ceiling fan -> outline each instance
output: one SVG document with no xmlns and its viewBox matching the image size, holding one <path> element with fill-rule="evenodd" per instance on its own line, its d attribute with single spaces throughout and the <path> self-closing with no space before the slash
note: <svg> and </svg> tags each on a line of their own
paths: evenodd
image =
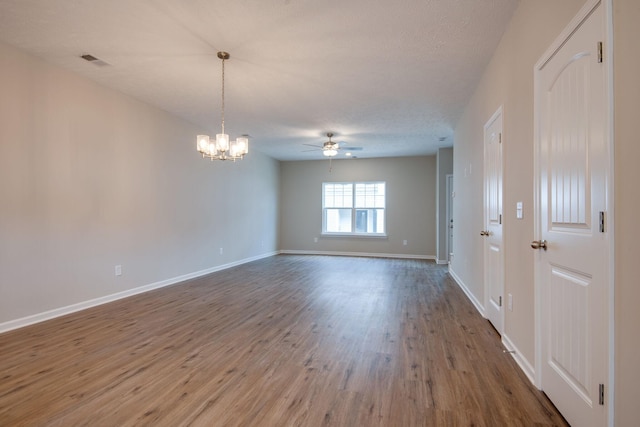
<svg viewBox="0 0 640 427">
<path fill-rule="evenodd" d="M 330 139 L 321 145 L 309 144 L 302 144 L 311 147 L 315 147 L 312 149 L 303 151 L 312 151 L 321 150 L 323 155 L 330 158 L 338 155 L 338 150 L 345 148 L 340 145 L 346 145 L 347 143 L 343 141 L 339 142 L 330 140 L 334 136 L 333 132 L 327 132 L 326 136 Z M 351 156 L 351 151 L 362 151 L 362 147 L 349 147 L 346 155 Z"/>
<path fill-rule="evenodd" d="M 341 148 L 340 143 L 336 142 L 331 139 L 334 135 L 331 131 L 326 134 L 329 139 L 328 141 L 324 142 L 322 146 L 318 145 L 310 144 L 302 144 L 307 146 L 314 147 L 313 149 L 309 150 L 304 151 L 312 151 L 321 150 L 324 156 L 328 157 L 332 157 L 336 156 Z"/>
</svg>

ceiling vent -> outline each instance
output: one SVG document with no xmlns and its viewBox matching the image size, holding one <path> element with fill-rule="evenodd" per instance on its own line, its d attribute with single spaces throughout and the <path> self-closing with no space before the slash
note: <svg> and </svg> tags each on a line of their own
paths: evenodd
<svg viewBox="0 0 640 427">
<path fill-rule="evenodd" d="M 90 54 L 84 54 L 79 57 L 97 66 L 108 66 L 111 65 L 102 60 Z"/>
</svg>

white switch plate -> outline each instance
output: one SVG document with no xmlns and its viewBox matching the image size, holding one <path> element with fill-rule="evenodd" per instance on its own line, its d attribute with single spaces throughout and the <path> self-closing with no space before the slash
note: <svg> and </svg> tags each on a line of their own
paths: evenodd
<svg viewBox="0 0 640 427">
<path fill-rule="evenodd" d="M 516 218 L 518 219 L 522 219 L 523 217 L 523 202 L 517 202 L 516 207 Z"/>
<path fill-rule="evenodd" d="M 509 311 L 513 311 L 513 296 L 512 294 L 508 294 L 508 309 Z"/>
<path fill-rule="evenodd" d="M 115 276 L 121 276 L 122 274 L 122 266 L 120 265 L 116 265 L 115 268 Z"/>
</svg>

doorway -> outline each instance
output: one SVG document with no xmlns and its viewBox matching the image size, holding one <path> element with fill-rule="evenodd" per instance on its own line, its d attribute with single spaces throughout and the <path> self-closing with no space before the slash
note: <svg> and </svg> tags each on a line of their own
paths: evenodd
<svg viewBox="0 0 640 427">
<path fill-rule="evenodd" d="M 504 315 L 503 308 L 504 280 L 503 227 L 502 197 L 503 193 L 503 158 L 502 154 L 503 138 L 503 110 L 501 106 L 487 122 L 484 127 L 484 230 L 480 233 L 484 238 L 484 264 L 485 314 L 500 335 L 503 334 Z"/>
<path fill-rule="evenodd" d="M 453 183 L 453 174 L 446 174 L 446 190 L 447 194 L 446 205 L 446 217 L 447 231 L 446 246 L 447 262 L 450 263 L 453 255 L 453 231 L 454 227 L 453 218 L 453 200 L 454 196 Z"/>
<path fill-rule="evenodd" d="M 536 366 L 538 386 L 548 395 L 570 424 L 584 426 L 604 426 L 611 403 L 606 399 L 610 356 L 609 326 L 611 251 L 608 213 L 611 200 L 608 187 L 611 176 L 610 163 L 608 67 L 603 50 L 608 23 L 603 2 L 593 0 L 588 2 L 535 66 L 535 164 L 536 202 L 535 215 L 536 239 L 530 244 L 535 251 L 536 297 Z"/>
</svg>

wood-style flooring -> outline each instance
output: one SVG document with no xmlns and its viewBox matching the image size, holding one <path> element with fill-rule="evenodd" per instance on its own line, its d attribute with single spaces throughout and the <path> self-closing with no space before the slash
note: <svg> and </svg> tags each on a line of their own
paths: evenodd
<svg viewBox="0 0 640 427">
<path fill-rule="evenodd" d="M 253 262 L 181 284 L 121 300 L 0 335 L 0 426 L 415 426 L 558 426 L 567 424 L 542 393 L 535 389 L 504 350 L 494 329 L 479 314 L 450 277 L 445 268 L 429 261 L 411 260 L 281 255 Z"/>
</svg>

